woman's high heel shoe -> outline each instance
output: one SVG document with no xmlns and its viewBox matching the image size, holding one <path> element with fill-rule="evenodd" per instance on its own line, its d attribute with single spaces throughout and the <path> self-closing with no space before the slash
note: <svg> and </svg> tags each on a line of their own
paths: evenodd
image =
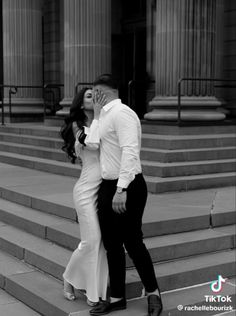
<svg viewBox="0 0 236 316">
<path fill-rule="evenodd" d="M 76 299 L 74 292 L 73 286 L 64 280 L 63 292 L 64 296 L 67 300 L 72 301 Z"/>
<path fill-rule="evenodd" d="M 74 294 L 72 293 L 71 293 L 64 291 L 64 296 L 67 300 L 72 301 L 74 301 L 76 298 Z"/>
<path fill-rule="evenodd" d="M 89 300 L 88 298 L 87 300 L 87 305 L 91 307 L 96 307 L 94 306 L 98 305 L 98 302 L 94 302 Z"/>
</svg>

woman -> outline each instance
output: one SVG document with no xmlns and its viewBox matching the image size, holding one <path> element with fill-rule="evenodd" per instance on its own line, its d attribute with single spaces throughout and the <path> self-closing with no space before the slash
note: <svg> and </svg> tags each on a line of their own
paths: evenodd
<svg viewBox="0 0 236 316">
<path fill-rule="evenodd" d="M 70 300 L 75 300 L 74 288 L 84 290 L 89 305 L 94 306 L 99 302 L 99 298 L 106 299 L 108 272 L 107 260 L 105 251 L 101 239 L 100 227 L 98 222 L 96 205 L 97 201 L 97 193 L 101 180 L 98 146 L 90 146 L 86 141 L 85 137 L 89 138 L 89 132 L 93 127 L 91 124 L 94 116 L 93 107 L 93 99 L 92 90 L 88 88 L 83 88 L 75 97 L 71 106 L 69 116 L 65 119 L 65 123 L 61 130 L 61 136 L 65 142 L 62 148 L 69 155 L 73 164 L 78 156 L 82 159 L 82 169 L 80 177 L 73 189 L 73 199 L 80 226 L 80 233 L 81 241 L 71 257 L 63 275 L 64 281 L 64 296 Z M 104 97 L 96 101 L 102 106 L 105 101 Z M 80 144 L 82 138 L 85 145 Z M 96 111 L 95 116 L 100 115 Z"/>
</svg>

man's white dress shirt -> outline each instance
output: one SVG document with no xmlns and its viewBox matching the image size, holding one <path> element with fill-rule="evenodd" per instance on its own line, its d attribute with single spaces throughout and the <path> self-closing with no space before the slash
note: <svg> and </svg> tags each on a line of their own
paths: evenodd
<svg viewBox="0 0 236 316">
<path fill-rule="evenodd" d="M 100 161 L 102 178 L 110 180 L 118 179 L 117 187 L 127 188 L 130 183 L 134 180 L 135 175 L 142 172 L 140 160 L 141 136 L 141 126 L 139 118 L 134 111 L 122 103 L 120 99 L 115 99 L 104 106 L 101 110 L 99 120 L 94 119 L 90 127 L 90 133 L 84 142 L 87 144 L 100 144 Z"/>
</svg>

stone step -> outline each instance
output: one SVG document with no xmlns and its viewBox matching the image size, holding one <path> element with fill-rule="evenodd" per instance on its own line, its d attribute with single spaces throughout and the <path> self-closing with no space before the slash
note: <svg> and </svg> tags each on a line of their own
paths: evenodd
<svg viewBox="0 0 236 316">
<path fill-rule="evenodd" d="M 204 254 L 163 263 L 155 264 L 154 267 L 158 282 L 160 286 L 161 291 L 167 291 L 198 284 L 204 283 L 217 278 L 217 275 L 222 275 L 229 278 L 235 276 L 235 257 L 236 253 L 234 248 L 233 250 L 223 251 L 215 252 L 217 253 Z M 127 284 L 131 286 L 132 283 L 137 281 L 139 277 L 136 271 L 131 269 L 127 271 Z M 132 297 L 138 296 L 134 294 L 134 287 L 133 290 Z M 135 293 L 140 294 L 140 290 Z M 129 296 L 129 291 L 127 291 L 127 295 Z"/>
<path fill-rule="evenodd" d="M 216 148 L 223 147 L 230 147 L 235 146 L 235 140 L 236 134 L 232 133 L 233 134 L 226 134 L 192 135 L 187 135 L 189 136 L 183 135 L 162 135 L 146 134 L 144 133 L 142 137 L 142 147 L 174 150 L 181 149 L 207 148 L 218 147 Z"/>
<path fill-rule="evenodd" d="M 41 147 L 16 143 L 0 142 L 0 151 L 5 152 L 15 153 L 17 154 L 35 157 L 51 160 L 59 161 L 64 162 L 70 162 L 65 152 L 64 153 L 61 149 L 57 149 L 45 147 Z"/>
<path fill-rule="evenodd" d="M 62 286 L 61 282 L 54 278 L 40 272 L 18 260 L 0 251 L 0 273 L 1 287 L 7 292 L 44 316 L 89 316 L 89 308 L 85 303 L 85 299 L 80 296 L 75 302 L 69 302 L 62 297 Z M 180 289 L 176 291 L 162 292 L 162 297 L 164 308 L 162 315 L 167 316 L 171 315 L 175 316 L 179 316 L 182 314 L 175 308 L 179 305 L 187 306 L 204 305 L 208 305 L 205 299 L 205 295 L 209 295 L 209 291 L 210 283 L 192 287 Z M 112 313 L 118 316 L 144 316 L 147 312 L 147 307 L 146 298 L 141 298 L 128 301 L 128 305 L 126 310 Z M 224 284 L 221 294 L 230 296 L 233 302 L 232 308 L 235 309 L 235 279 L 231 278 Z M 216 315 L 211 312 L 203 315 Z M 206 281 L 208 282 L 214 279 L 212 278 Z M 232 305 L 226 304 L 229 308 Z"/>
<path fill-rule="evenodd" d="M 147 204 L 143 219 L 143 229 L 145 236 L 153 236 L 193 230 L 209 228 L 211 223 L 217 226 L 221 226 L 235 223 L 235 187 L 230 187 L 232 188 L 203 190 L 186 192 L 158 194 L 148 194 Z M 0 164 L 0 197 L 9 201 L 44 212 L 75 221 L 77 216 L 74 209 L 72 193 L 73 188 L 77 180 L 73 178 L 69 177 L 51 174 L 35 170 L 4 164 Z"/>
<path fill-rule="evenodd" d="M 168 151 L 163 152 L 156 150 L 149 151 L 151 150 L 142 151 L 141 156 L 142 158 L 151 159 L 142 162 L 144 174 L 153 176 L 166 177 L 181 176 L 194 174 L 211 173 L 224 172 L 235 171 L 235 159 L 231 160 L 213 160 L 216 156 L 231 157 L 236 156 L 236 148 L 230 147 L 231 148 L 207 150 L 199 152 L 194 150 L 194 152 L 186 151 L 172 153 L 172 151 Z M 40 158 L 49 160 L 50 161 L 60 161 L 69 163 L 68 167 L 74 170 L 74 166 L 69 161 L 65 153 L 60 150 L 26 145 L 16 144 L 12 145 L 4 142 L 0 142 L 0 152 L 7 153 L 14 153 L 27 156 Z M 192 161 L 200 157 L 201 154 L 203 159 L 212 158 L 212 161 L 199 161 L 194 164 Z M 170 160 L 174 158 L 174 162 L 180 162 L 183 164 L 177 165 L 174 163 L 169 163 L 165 160 Z M 162 162 L 152 161 L 152 159 L 156 159 Z M 181 162 L 186 159 L 187 163 L 185 164 Z M 198 157 L 193 158 L 197 153 Z M 73 175 L 74 171 L 69 174 Z"/>
<path fill-rule="evenodd" d="M 236 158 L 236 149 L 235 145 L 230 147 L 209 148 L 197 149 L 168 150 L 152 148 L 147 148 L 143 147 L 141 151 L 141 160 L 154 161 L 158 161 L 163 163 L 180 162 L 187 161 L 185 162 L 196 161 L 210 160 L 225 159 L 229 159 Z"/>
<path fill-rule="evenodd" d="M 152 193 L 159 193 L 175 191 L 184 191 L 198 189 L 231 186 L 235 184 L 235 172 L 227 172 L 223 173 L 209 174 L 206 171 L 206 174 L 202 175 L 183 176 L 177 177 L 165 178 L 150 176 L 145 176 L 146 181 L 147 183 L 148 191 Z M 31 157 L 24 155 L 15 154 L 15 153 L 0 152 L 0 162 L 17 166 L 38 170 L 55 174 L 73 177 L 78 178 L 80 174 L 80 166 L 58 161 L 53 161 L 49 159 L 45 159 L 36 157 Z"/>
<path fill-rule="evenodd" d="M 9 114 L 9 110 L 5 108 L 4 113 L 4 123 L 9 124 L 14 124 L 21 123 L 22 125 L 22 122 L 28 124 L 28 123 L 32 124 L 32 122 L 43 124 L 44 120 L 44 117 L 43 108 L 40 110 L 33 110 L 31 106 L 28 111 L 26 108 L 26 111 L 21 108 L 21 105 L 20 107 L 16 107 L 11 114 Z M 0 121 L 2 120 L 2 116 L 0 111 Z M 16 109 L 19 108 L 21 109 Z"/>
<path fill-rule="evenodd" d="M 158 161 L 163 163 L 180 162 L 186 161 L 188 162 L 193 161 L 206 160 L 227 159 L 236 158 L 236 147 L 224 147 L 222 148 L 215 148 L 180 150 L 169 150 L 146 148 L 142 148 L 141 153 L 141 159 L 149 161 Z M 12 143 L 4 142 L 0 141 L 0 151 L 5 152 L 17 153 L 18 154 L 30 156 L 47 159 L 65 162 L 70 162 L 66 154 L 60 149 L 49 148 L 47 147 L 28 145 L 16 143 Z"/>
<path fill-rule="evenodd" d="M 210 228 L 211 217 L 212 201 L 208 199 L 201 205 L 193 206 L 193 202 L 186 206 L 182 205 L 183 201 L 179 206 L 178 200 L 173 199 L 173 204 L 163 205 L 162 197 L 151 195 L 148 198 L 143 220 L 143 232 L 145 237 L 149 237 L 175 233 L 200 229 L 205 229 Z M 64 185 L 67 185 L 66 189 L 70 190 L 68 194 L 62 192 L 61 187 L 52 183 L 53 179 L 49 183 L 36 186 L 32 184 L 24 187 L 24 191 L 20 188 L 12 186 L 0 187 L 0 196 L 8 201 L 1 200 L 3 206 L 8 202 L 18 203 L 17 212 L 21 212 L 20 205 L 24 212 L 25 208 L 32 208 L 46 214 L 57 216 L 60 223 L 60 218 L 68 219 L 75 223 L 76 215 L 72 200 L 72 194 L 73 184 L 68 181 L 64 181 Z M 223 209 L 218 207 L 216 226 L 223 226 L 219 224 L 223 221 L 223 225 L 234 224 L 234 211 L 231 206 L 227 209 L 228 213 L 219 211 Z M 67 229 L 62 225 L 61 229 L 68 234 L 68 228 L 73 236 L 75 233 L 77 225 L 72 223 Z M 57 231 L 56 226 L 48 230 L 52 234 Z M 14 211 L 15 205 L 8 204 L 8 209 Z M 36 226 L 41 223 L 41 218 L 36 221 Z M 3 219 L 6 214 L 4 214 L 4 208 L 0 207 L 3 212 Z M 195 194 L 203 199 L 204 195 Z M 228 216 L 228 222 L 224 221 L 227 214 Z M 31 225 L 33 221 L 29 220 L 27 224 Z M 19 226 L 21 223 L 18 218 L 17 223 Z M 212 199 L 215 195 L 215 192 L 212 192 Z M 38 191 L 33 193 L 33 188 Z M 32 227 L 36 232 L 39 230 Z M 212 211 L 212 219 L 214 214 Z M 40 233 L 44 234 L 44 230 Z"/>
<path fill-rule="evenodd" d="M 43 239 L 46 239 L 68 249 L 73 250 L 77 247 L 80 240 L 80 234 L 79 225 L 77 222 L 44 212 L 40 211 L 18 204 L 2 199 L 0 199 L 0 221 L 22 230 Z"/>
<path fill-rule="evenodd" d="M 189 126 L 185 125 L 180 127 L 175 125 L 165 124 L 167 125 L 162 125 L 158 122 L 148 122 L 144 120 L 142 120 L 142 131 L 143 133 L 147 133 L 165 135 L 196 135 L 215 134 L 236 133 L 236 126 L 231 124 L 232 125 L 225 125 L 215 122 L 214 125 L 206 126 L 202 125 L 198 126 Z"/>
<path fill-rule="evenodd" d="M 161 193 L 177 191 L 185 191 L 212 188 L 234 186 L 236 182 L 236 172 L 229 172 L 227 173 L 222 173 L 210 174 L 198 175 L 175 177 L 163 178 L 157 177 L 145 176 L 147 183 L 149 192 L 154 194 Z"/>
<path fill-rule="evenodd" d="M 150 252 L 153 262 L 157 262 L 195 255 L 198 254 L 217 251 L 218 250 L 229 249 L 234 247 L 235 232 L 236 226 L 234 225 L 230 225 L 224 227 L 187 232 L 187 233 L 172 234 L 168 235 L 149 238 L 144 234 L 146 244 Z M 38 237 L 45 239 L 72 250 L 76 249 L 80 240 L 79 225 L 70 221 L 50 215 L 1 199 L 0 200 L 0 221 Z M 132 267 L 132 262 L 127 255 L 127 267 Z M 0 228 L 0 236 L 2 235 Z"/>
<path fill-rule="evenodd" d="M 149 161 L 142 161 L 142 167 L 144 175 L 164 178 L 167 177 L 177 177 L 194 175 L 209 174 L 213 173 L 214 174 L 218 173 L 235 172 L 236 170 L 236 159 L 223 159 L 221 160 L 198 161 L 171 163 L 164 163 Z"/>
<path fill-rule="evenodd" d="M 201 126 L 180 126 L 166 124 L 162 125 L 156 122 L 148 122 L 142 119 L 142 132 L 147 134 L 170 135 L 190 135 L 225 134 L 236 133 L 236 126 L 232 124 L 230 125 L 218 124 L 215 121 L 214 125 L 208 126 L 201 125 Z M 11 133 L 32 135 L 39 136 L 58 137 L 58 134 L 63 123 L 62 120 L 59 126 L 51 126 L 42 124 L 32 123 L 22 123 L 13 124 L 15 123 L 7 124 L 4 126 L 0 125 L 0 132 L 6 132 Z"/>
<path fill-rule="evenodd" d="M 40 316 L 40 314 L 39 314 L 32 309 L 3 290 L 0 290 L 0 315 L 5 316 Z"/>
<path fill-rule="evenodd" d="M 47 116 L 44 121 L 44 125 L 46 126 L 55 127 L 61 127 L 63 124 L 63 117 L 61 117 L 58 115 L 54 116 Z"/>
<path fill-rule="evenodd" d="M 31 266 L 1 251 L 0 252 L 0 287 L 13 296 L 35 310 L 41 315 L 46 316 L 68 316 L 70 312 L 75 312 L 87 309 L 89 309 L 84 299 L 81 298 L 74 302 L 70 302 L 64 299 L 62 292 L 62 283 L 58 280 L 48 275 L 37 270 Z M 2 316 L 8 316 L 7 314 Z"/>
<path fill-rule="evenodd" d="M 57 149 L 61 149 L 63 142 L 59 137 L 57 138 L 48 137 L 44 136 L 24 135 L 19 135 L 7 133 L 0 133 L 0 141 L 5 142 L 12 143 L 25 144 L 35 146 L 40 146 L 44 147 Z"/>
<path fill-rule="evenodd" d="M 235 275 L 234 265 L 235 255 L 235 250 L 223 250 L 216 253 L 212 253 L 196 255 L 167 262 L 162 262 L 154 265 L 157 277 L 160 284 L 161 291 L 171 290 L 204 282 L 214 279 L 213 275 L 221 274 L 228 277 Z M 25 232 L 5 224 L 1 224 L 0 229 L 0 249 L 5 252 L 58 279 L 62 281 L 62 274 L 71 255 L 71 251 Z M 135 269 L 132 268 L 127 270 L 127 297 L 130 298 L 140 296 L 141 283 L 138 275 Z"/>
<path fill-rule="evenodd" d="M 18 166 L 34 169 L 56 174 L 68 176 L 79 178 L 81 170 L 81 168 L 79 164 L 73 164 L 66 162 L 56 161 L 49 159 L 40 158 L 31 156 L 18 154 L 14 153 L 9 153 L 0 151 L 0 162 L 6 163 Z"/>
<path fill-rule="evenodd" d="M 224 147 L 235 146 L 235 140 L 236 134 L 234 133 L 221 134 L 191 135 L 161 135 L 142 133 L 142 146 L 150 148 L 169 149 L 175 150 L 176 149 L 193 148 Z M 16 134 L 17 128 L 12 130 L 16 132 L 11 133 L 11 130 L 1 131 L 0 129 L 0 141 L 17 143 L 28 144 L 36 146 L 41 146 L 45 147 L 61 149 L 63 142 L 59 135 L 59 131 L 43 129 L 39 129 L 29 130 L 32 134 L 24 134 L 26 129 L 22 129 L 22 134 Z"/>
<path fill-rule="evenodd" d="M 62 275 L 71 255 L 71 251 L 59 246 L 54 243 L 47 241 L 28 233 L 10 226 L 0 222 L 0 249 L 5 252 L 21 260 L 24 260 L 24 262 L 33 266 L 40 270 L 53 276 L 62 281 Z"/>
<path fill-rule="evenodd" d="M 184 288 L 180 289 L 176 291 L 170 291 L 162 293 L 163 309 L 161 316 L 170 316 L 193 315 L 208 315 L 217 316 L 215 315 L 235 316 L 236 308 L 236 298 L 235 289 L 236 279 L 233 278 L 226 281 L 221 292 L 221 295 L 227 298 L 228 296 L 231 302 L 222 302 L 218 303 L 206 302 L 207 298 L 209 301 L 209 293 L 213 293 L 210 288 L 210 283 L 205 283 L 197 286 Z M 127 305 L 127 309 L 123 311 L 114 312 L 114 316 L 142 316 L 147 315 L 147 300 L 145 296 L 144 298 L 134 299 L 129 300 Z M 77 313 L 73 313 L 69 316 L 90 316 L 89 311 L 85 310 Z"/>
<path fill-rule="evenodd" d="M 28 135 L 55 138 L 59 138 L 60 136 L 59 135 L 60 127 L 54 127 L 46 126 L 42 124 L 27 124 L 23 123 L 23 124 L 18 123 L 16 124 L 7 124 L 4 126 L 0 125 L 0 133 L 7 133 L 19 135 Z"/>
</svg>

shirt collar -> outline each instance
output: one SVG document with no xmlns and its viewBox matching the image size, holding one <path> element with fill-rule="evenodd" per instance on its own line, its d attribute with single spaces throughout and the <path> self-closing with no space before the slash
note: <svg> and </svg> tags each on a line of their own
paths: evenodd
<svg viewBox="0 0 236 316">
<path fill-rule="evenodd" d="M 118 99 L 115 99 L 106 104 L 103 108 L 104 111 L 106 112 L 111 109 L 111 108 L 117 104 L 121 104 L 121 99 L 117 98 Z"/>
</svg>

